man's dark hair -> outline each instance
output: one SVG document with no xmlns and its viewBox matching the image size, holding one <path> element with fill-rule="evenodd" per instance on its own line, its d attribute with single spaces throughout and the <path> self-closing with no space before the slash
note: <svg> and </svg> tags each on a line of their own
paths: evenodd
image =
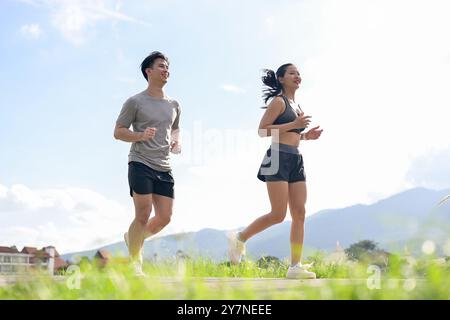
<svg viewBox="0 0 450 320">
<path fill-rule="evenodd" d="M 141 64 L 141 70 L 144 77 L 148 82 L 148 78 L 147 75 L 145 71 L 148 68 L 152 68 L 154 63 L 156 59 L 160 58 L 164 60 L 169 64 L 169 61 L 167 57 L 162 53 L 158 51 L 153 51 L 155 52 L 150 53 L 143 61 Z"/>
</svg>

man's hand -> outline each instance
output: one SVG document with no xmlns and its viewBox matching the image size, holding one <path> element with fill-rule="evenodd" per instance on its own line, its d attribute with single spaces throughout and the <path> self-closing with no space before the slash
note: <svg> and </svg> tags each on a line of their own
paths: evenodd
<svg viewBox="0 0 450 320">
<path fill-rule="evenodd" d="M 174 141 L 171 143 L 170 150 L 171 152 L 175 154 L 177 154 L 181 153 L 181 146 L 178 141 Z"/>
<path fill-rule="evenodd" d="M 147 141 L 153 138 L 154 138 L 157 129 L 153 127 L 147 127 L 144 132 L 141 132 L 141 136 L 140 141 Z"/>
<path fill-rule="evenodd" d="M 314 140 L 318 139 L 321 135 L 323 131 L 323 129 L 319 129 L 320 126 L 318 126 L 313 128 L 312 128 L 307 132 L 305 134 L 306 139 L 309 140 Z"/>
<path fill-rule="evenodd" d="M 181 145 L 180 134 L 180 130 L 178 127 L 177 129 L 173 129 L 171 132 L 170 143 L 170 152 L 177 154 L 181 153 Z"/>
</svg>

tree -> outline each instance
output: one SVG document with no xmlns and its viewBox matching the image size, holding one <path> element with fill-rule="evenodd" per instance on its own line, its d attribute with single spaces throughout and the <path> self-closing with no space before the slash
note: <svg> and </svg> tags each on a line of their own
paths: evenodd
<svg viewBox="0 0 450 320">
<path fill-rule="evenodd" d="M 280 261 L 280 259 L 274 256 L 263 256 L 259 259 L 258 259 L 256 263 L 259 268 L 263 268 L 266 269 L 270 267 L 274 268 L 278 268 L 284 264 Z"/>
<path fill-rule="evenodd" d="M 81 256 L 77 264 L 82 272 L 88 271 L 92 269 L 92 261 L 86 256 Z"/>
<path fill-rule="evenodd" d="M 383 264 L 386 263 L 385 260 L 389 254 L 382 249 L 378 248 L 378 244 L 373 241 L 369 240 L 363 240 L 356 243 L 350 245 L 345 251 L 345 252 L 349 259 L 353 260 L 362 261 L 370 261 L 377 260 L 374 262 L 378 262 L 380 260 Z"/>
</svg>

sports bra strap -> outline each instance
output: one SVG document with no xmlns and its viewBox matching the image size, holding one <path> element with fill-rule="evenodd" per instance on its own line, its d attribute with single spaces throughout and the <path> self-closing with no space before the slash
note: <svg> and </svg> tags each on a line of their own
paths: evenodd
<svg viewBox="0 0 450 320">
<path fill-rule="evenodd" d="M 292 109 L 292 107 L 289 101 L 285 95 L 281 95 L 286 105 L 286 109 L 289 105 Z M 302 113 L 303 111 L 298 103 L 297 105 L 299 108 Z M 295 112 L 296 114 L 298 113 L 296 112 Z"/>
<path fill-rule="evenodd" d="M 290 104 L 286 96 L 282 95 L 282 97 L 286 105 L 286 109 L 289 105 L 290 107 Z"/>
</svg>

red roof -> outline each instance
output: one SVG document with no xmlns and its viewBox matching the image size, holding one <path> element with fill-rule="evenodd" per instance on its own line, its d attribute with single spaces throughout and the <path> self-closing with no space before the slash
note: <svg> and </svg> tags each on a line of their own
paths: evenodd
<svg viewBox="0 0 450 320">
<path fill-rule="evenodd" d="M 111 258 L 111 254 L 106 250 L 105 249 L 102 249 L 98 250 L 95 256 L 96 258 L 105 259 L 109 259 Z"/>
<path fill-rule="evenodd" d="M 6 247 L 0 246 L 0 253 L 19 253 L 19 252 L 15 246 L 11 247 Z"/>
<path fill-rule="evenodd" d="M 21 252 L 22 253 L 31 254 L 35 254 L 37 252 L 37 248 L 33 247 L 24 247 Z"/>
<path fill-rule="evenodd" d="M 50 255 L 46 252 L 43 250 L 37 250 L 34 255 L 36 256 L 34 257 L 43 258 L 50 258 Z"/>
<path fill-rule="evenodd" d="M 58 258 L 55 258 L 54 266 L 54 270 L 58 270 L 58 269 L 67 267 L 68 265 L 68 263 L 64 260 L 62 258 L 56 257 Z"/>
<path fill-rule="evenodd" d="M 42 249 L 38 250 L 37 248 L 33 247 L 29 247 L 25 246 L 20 253 L 15 246 L 9 247 L 0 246 L 0 253 L 13 253 L 11 254 L 18 253 L 29 254 L 34 255 L 39 258 L 49 258 L 50 256 L 46 251 L 46 249 L 51 248 L 55 249 L 54 250 L 55 256 L 54 255 L 55 258 L 60 257 L 59 253 L 56 251 L 55 247 L 51 246 L 43 247 Z"/>
</svg>

